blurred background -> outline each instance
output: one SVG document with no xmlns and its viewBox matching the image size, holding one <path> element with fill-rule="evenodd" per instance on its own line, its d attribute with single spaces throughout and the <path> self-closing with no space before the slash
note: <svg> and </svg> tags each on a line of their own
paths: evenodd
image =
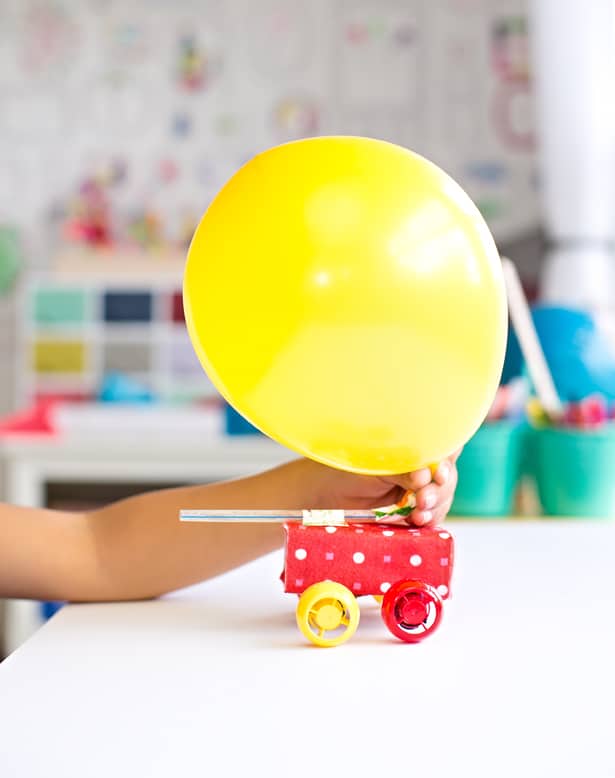
<svg viewBox="0 0 615 778">
<path fill-rule="evenodd" d="M 515 336 L 511 336 L 501 389 L 489 419 L 462 456 L 460 487 L 454 514 L 490 517 L 518 514 L 610 515 L 615 505 L 606 464 L 614 457 L 609 421 L 615 386 L 611 328 L 614 152 L 612 10 L 610 1 L 491 0 L 148 0 L 0 0 L 0 499 L 22 504 L 73 508 L 93 505 L 148 488 L 238 475 L 285 460 L 290 455 L 262 437 L 222 404 L 194 357 L 185 331 L 181 301 L 182 264 L 196 222 L 224 181 L 256 152 L 289 139 L 335 133 L 373 136 L 408 146 L 439 164 L 469 192 L 490 225 L 502 254 L 511 257 L 519 270 L 565 414 L 557 419 L 544 412 L 534 394 Z M 14 647 L 55 605 L 12 607 L 5 642 Z"/>
</svg>

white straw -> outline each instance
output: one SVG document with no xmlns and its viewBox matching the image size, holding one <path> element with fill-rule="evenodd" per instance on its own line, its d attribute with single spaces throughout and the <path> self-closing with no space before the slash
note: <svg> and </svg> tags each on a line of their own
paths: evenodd
<svg viewBox="0 0 615 778">
<path fill-rule="evenodd" d="M 305 522 L 305 511 L 271 510 L 181 510 L 179 519 L 184 522 L 206 522 L 257 523 Z M 378 518 L 373 511 L 365 510 L 349 510 L 343 512 L 343 518 L 348 522 L 376 522 Z"/>
<path fill-rule="evenodd" d="M 510 315 L 531 378 L 541 404 L 548 416 L 558 419 L 563 413 L 563 408 L 555 387 L 531 314 L 516 268 L 510 259 L 502 258 L 503 269 L 508 299 Z"/>
</svg>

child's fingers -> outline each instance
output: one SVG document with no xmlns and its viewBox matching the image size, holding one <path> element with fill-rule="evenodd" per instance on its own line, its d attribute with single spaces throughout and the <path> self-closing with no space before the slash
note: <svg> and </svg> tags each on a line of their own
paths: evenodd
<svg viewBox="0 0 615 778">
<path fill-rule="evenodd" d="M 458 453 L 451 458 L 441 462 L 436 470 L 434 474 L 434 481 L 441 486 L 450 486 L 451 480 L 453 483 L 453 490 L 456 483 L 457 470 L 455 463 L 458 456 Z"/>
<path fill-rule="evenodd" d="M 431 484 L 419 490 L 415 493 L 416 505 L 416 509 L 421 511 L 434 509 L 441 500 L 441 487 L 439 487 L 434 484 Z"/>
<path fill-rule="evenodd" d="M 416 526 L 424 526 L 432 524 L 439 524 L 444 521 L 452 505 L 452 498 L 449 498 L 440 504 L 433 511 L 419 510 L 413 511 L 407 518 L 408 523 L 410 523 Z"/>
<path fill-rule="evenodd" d="M 433 512 L 432 522 L 430 523 L 436 524 L 440 524 L 444 522 L 451 508 L 452 503 L 452 499 L 449 499 L 441 505 L 437 511 Z"/>
<path fill-rule="evenodd" d="M 406 518 L 401 516 L 388 518 L 387 523 L 398 525 L 410 525 L 420 527 L 443 522 L 450 509 L 452 502 L 452 498 L 448 498 L 431 510 L 414 509 Z"/>
<path fill-rule="evenodd" d="M 387 517 L 383 524 L 401 526 L 422 526 L 432 522 L 434 514 L 430 511 L 424 511 L 415 509 L 408 516 L 394 516 Z"/>
<path fill-rule="evenodd" d="M 387 478 L 388 481 L 406 490 L 416 491 L 428 485 L 432 479 L 431 471 L 427 468 L 423 468 L 412 472 L 391 476 Z"/>
<path fill-rule="evenodd" d="M 428 468 L 424 468 L 414 471 L 388 477 L 386 480 L 406 490 L 416 491 L 422 489 L 433 481 L 440 485 L 446 483 L 454 469 L 454 464 L 462 450 L 460 448 L 448 458 L 442 461 L 434 471 Z"/>
<path fill-rule="evenodd" d="M 437 474 L 444 477 L 441 484 L 436 481 L 415 492 L 416 508 L 406 517 L 409 524 L 420 526 L 443 521 L 451 506 L 457 482 L 457 472 L 454 464 L 448 463 L 442 474 L 442 463 L 438 469 Z"/>
<path fill-rule="evenodd" d="M 447 482 L 450 476 L 451 470 L 451 466 L 449 461 L 445 460 L 439 464 L 436 470 L 435 470 L 433 478 L 436 483 L 442 486 Z"/>
<path fill-rule="evenodd" d="M 416 508 L 421 511 L 428 510 L 433 511 L 453 497 L 457 480 L 456 468 L 452 467 L 443 484 L 433 483 L 415 492 Z"/>
<path fill-rule="evenodd" d="M 386 517 L 386 522 L 393 524 L 409 524 L 417 526 L 422 526 L 443 521 L 451 506 L 457 481 L 457 473 L 455 462 L 461 451 L 457 451 L 450 458 L 440 463 L 433 473 L 427 468 L 409 473 L 390 477 L 389 481 L 415 493 L 416 506 L 408 516 Z"/>
<path fill-rule="evenodd" d="M 444 503 L 441 509 L 440 514 L 437 519 L 438 522 L 442 522 L 446 519 L 451 509 L 453 501 L 452 497 Z"/>
<path fill-rule="evenodd" d="M 408 523 L 418 526 L 424 526 L 429 524 L 434 521 L 434 514 L 432 511 L 424 510 L 415 510 L 407 517 Z"/>
<path fill-rule="evenodd" d="M 407 516 L 397 516 L 393 515 L 377 522 L 382 525 L 388 525 L 405 526 L 407 527 L 409 523 L 413 525 L 413 521 L 411 515 Z"/>
</svg>

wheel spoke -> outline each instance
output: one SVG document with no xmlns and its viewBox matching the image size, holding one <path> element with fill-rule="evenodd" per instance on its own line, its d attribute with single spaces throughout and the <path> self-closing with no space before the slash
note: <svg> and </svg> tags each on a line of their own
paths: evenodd
<svg viewBox="0 0 615 778">
<path fill-rule="evenodd" d="M 314 584 L 302 593 L 297 608 L 297 621 L 300 629 L 308 640 L 322 646 L 333 646 L 346 641 L 354 632 L 357 626 L 359 616 L 356 600 L 351 591 L 341 585 L 334 582 L 325 581 Z"/>
</svg>

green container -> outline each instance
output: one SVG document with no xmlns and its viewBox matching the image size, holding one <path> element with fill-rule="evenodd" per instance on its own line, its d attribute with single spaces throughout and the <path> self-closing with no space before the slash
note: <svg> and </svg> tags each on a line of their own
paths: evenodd
<svg viewBox="0 0 615 778">
<path fill-rule="evenodd" d="M 533 472 L 540 501 L 545 514 L 556 516 L 597 517 L 615 517 L 615 425 L 609 424 L 596 431 L 584 431 L 552 428 L 532 432 L 532 458 Z"/>
<path fill-rule="evenodd" d="M 525 427 L 517 422 L 500 421 L 484 424 L 466 445 L 457 463 L 459 478 L 454 501 L 451 510 L 451 515 L 480 517 L 497 516 L 501 517 L 510 515 L 513 508 L 515 493 L 520 473 L 522 446 L 524 438 Z"/>
</svg>

